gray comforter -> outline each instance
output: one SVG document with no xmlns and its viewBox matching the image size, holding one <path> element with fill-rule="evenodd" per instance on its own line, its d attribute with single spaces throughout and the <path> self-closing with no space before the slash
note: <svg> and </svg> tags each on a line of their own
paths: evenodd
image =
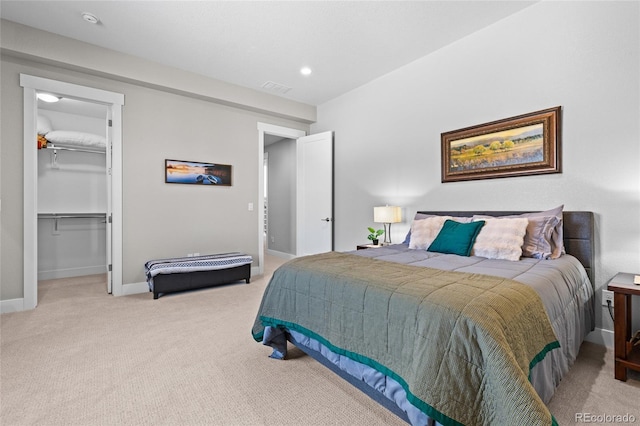
<svg viewBox="0 0 640 426">
<path fill-rule="evenodd" d="M 352 253 L 360 256 L 418 266 L 422 266 L 445 270 L 491 275 L 511 279 L 530 286 L 539 294 L 561 347 L 553 351 L 534 367 L 531 373 L 531 382 L 544 402 L 549 402 L 561 379 L 575 360 L 584 337 L 595 328 L 593 300 L 593 288 L 584 269 L 577 259 L 567 254 L 555 260 L 544 260 L 524 258 L 517 262 L 487 259 L 473 256 L 467 257 L 429 252 L 422 250 L 412 250 L 402 243 L 381 248 L 353 251 Z"/>
</svg>

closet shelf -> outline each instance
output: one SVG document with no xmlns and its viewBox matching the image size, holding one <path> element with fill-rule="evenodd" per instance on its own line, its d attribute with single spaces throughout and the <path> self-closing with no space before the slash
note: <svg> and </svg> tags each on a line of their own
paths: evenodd
<svg viewBox="0 0 640 426">
<path fill-rule="evenodd" d="M 76 147 L 56 146 L 50 143 L 45 147 L 47 149 L 54 150 L 54 154 L 56 150 L 66 150 L 71 151 L 86 152 L 100 154 L 105 154 L 106 152 L 105 150 L 101 150 L 86 148 Z"/>
</svg>

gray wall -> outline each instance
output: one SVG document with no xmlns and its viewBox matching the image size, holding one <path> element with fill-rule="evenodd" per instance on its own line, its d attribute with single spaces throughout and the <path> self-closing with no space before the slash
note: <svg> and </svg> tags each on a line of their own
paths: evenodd
<svg viewBox="0 0 640 426">
<path fill-rule="evenodd" d="M 292 255 L 296 253 L 296 141 L 289 139 L 284 139 L 266 147 L 264 152 L 268 152 L 268 220 L 267 249 Z"/>
<path fill-rule="evenodd" d="M 19 73 L 25 73 L 125 94 L 123 114 L 123 284 L 144 282 L 143 265 L 149 259 L 184 255 L 194 252 L 206 253 L 238 250 L 253 255 L 258 266 L 258 210 L 248 211 L 248 202 L 257 205 L 259 163 L 257 122 L 262 122 L 308 131 L 308 124 L 256 112 L 215 102 L 158 89 L 70 70 L 4 54 L 1 59 L 1 134 L 0 195 L 2 199 L 0 246 L 0 300 L 18 299 L 23 296 L 22 263 L 23 196 L 20 182 L 23 171 L 23 112 L 22 89 L 19 85 Z M 189 160 L 229 164 L 233 166 L 233 185 L 229 187 L 190 186 L 164 183 L 164 159 Z M 190 77 L 174 69 L 172 75 L 177 79 Z M 127 58 L 123 56 L 121 66 L 127 68 Z"/>
<path fill-rule="evenodd" d="M 318 122 L 312 126 L 312 133 L 328 130 L 335 130 L 336 250 L 351 250 L 366 238 L 366 227 L 373 223 L 372 206 L 392 204 L 404 207 L 404 223 L 392 226 L 393 241 L 402 241 L 416 210 L 458 209 L 509 210 L 549 209 L 564 203 L 566 209 L 595 211 L 597 234 L 596 288 L 600 289 L 619 271 L 640 273 L 640 103 L 639 4 L 635 2 L 541 2 L 355 90 L 318 107 Z M 441 184 L 441 133 L 559 105 L 563 107 L 562 153 L 563 173 L 557 174 Z M 604 309 L 597 308 L 597 326 L 612 330 L 612 323 Z"/>
</svg>

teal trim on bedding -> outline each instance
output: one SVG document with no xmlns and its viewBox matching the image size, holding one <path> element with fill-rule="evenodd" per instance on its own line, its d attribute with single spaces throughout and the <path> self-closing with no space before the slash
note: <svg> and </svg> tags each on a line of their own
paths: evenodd
<svg viewBox="0 0 640 426">
<path fill-rule="evenodd" d="M 259 343 L 263 341 L 264 334 L 264 330 L 263 330 L 258 333 L 253 333 L 252 331 L 252 336 L 255 341 Z"/>
<path fill-rule="evenodd" d="M 376 361 L 357 353 L 348 351 L 342 348 L 337 347 L 323 337 L 297 324 L 272 318 L 261 316 L 260 319 L 264 326 L 283 327 L 298 331 L 308 337 L 315 339 L 337 354 L 342 355 L 375 369 L 381 373 L 386 375 L 397 381 L 403 388 L 407 395 L 407 400 L 430 417 L 445 426 L 465 426 L 441 413 L 411 393 L 405 380 L 393 371 Z"/>
<path fill-rule="evenodd" d="M 282 327 L 297 331 L 308 337 L 316 340 L 325 346 L 333 352 L 347 357 L 370 367 L 385 375 L 390 377 L 396 381 L 402 386 L 406 393 L 408 401 L 433 419 L 445 426 L 464 426 L 464 425 L 440 412 L 410 392 L 409 387 L 405 380 L 393 371 L 374 360 L 357 353 L 348 351 L 334 345 L 322 336 L 295 323 L 279 320 L 275 318 L 260 316 L 263 326 Z M 540 353 L 538 353 L 530 363 L 529 380 L 530 378 L 531 370 L 536 364 L 544 359 L 547 353 L 552 350 L 560 347 L 559 341 L 549 343 Z M 261 343 L 264 333 L 261 332 L 256 334 L 252 333 L 254 340 Z M 553 415 L 551 416 L 552 423 L 551 426 L 559 426 Z"/>
<path fill-rule="evenodd" d="M 560 348 L 560 343 L 556 340 L 557 341 L 551 342 L 544 347 L 532 360 L 529 365 L 529 373 L 528 378 L 531 382 L 531 372 L 535 365 L 546 357 L 546 354 L 552 350 Z"/>
</svg>

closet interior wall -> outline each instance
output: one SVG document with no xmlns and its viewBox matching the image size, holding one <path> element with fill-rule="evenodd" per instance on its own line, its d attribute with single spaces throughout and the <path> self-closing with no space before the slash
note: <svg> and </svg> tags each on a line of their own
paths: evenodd
<svg viewBox="0 0 640 426">
<path fill-rule="evenodd" d="M 38 149 L 38 280 L 54 279 L 103 273 L 107 273 L 106 240 L 107 180 L 105 153 L 79 150 L 51 149 Z M 88 133 L 106 137 L 106 106 L 68 99 L 62 99 L 57 103 L 51 105 L 38 100 L 38 115 L 49 121 L 52 129 Z"/>
</svg>

